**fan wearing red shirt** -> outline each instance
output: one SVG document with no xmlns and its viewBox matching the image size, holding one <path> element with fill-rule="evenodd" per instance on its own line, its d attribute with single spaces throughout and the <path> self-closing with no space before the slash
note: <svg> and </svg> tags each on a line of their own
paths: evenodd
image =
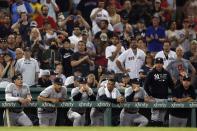
<svg viewBox="0 0 197 131">
<path fill-rule="evenodd" d="M 48 22 L 54 30 L 55 28 L 56 30 L 57 26 L 56 23 L 52 17 L 48 16 L 48 10 L 49 10 L 47 6 L 45 5 L 44 4 L 41 8 L 41 10 L 42 14 L 40 15 L 35 19 L 38 25 L 37 27 L 40 28 L 42 28 L 45 23 Z"/>
</svg>

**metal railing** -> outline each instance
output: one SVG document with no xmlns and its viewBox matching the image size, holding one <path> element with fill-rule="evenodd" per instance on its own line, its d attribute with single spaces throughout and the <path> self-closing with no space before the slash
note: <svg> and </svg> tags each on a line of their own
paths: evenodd
<svg viewBox="0 0 197 131">
<path fill-rule="evenodd" d="M 71 101 L 67 102 L 63 102 L 54 104 L 53 103 L 43 102 L 32 102 L 28 105 L 22 107 L 29 108 L 35 107 L 33 108 L 42 107 L 52 107 L 56 108 L 60 107 L 62 108 L 75 107 L 89 107 L 87 108 L 96 107 L 106 107 L 107 109 L 104 115 L 105 117 L 105 125 L 111 126 L 111 113 L 112 113 L 111 109 L 114 108 L 124 108 L 122 107 L 129 108 L 190 108 L 192 109 L 191 116 L 191 125 L 192 127 L 196 127 L 196 116 L 197 102 L 187 102 L 183 103 L 171 102 L 164 102 L 152 103 L 138 102 L 134 102 L 119 104 L 113 104 L 108 102 L 100 101 L 93 101 L 95 102 L 87 101 L 82 101 L 76 102 Z M 21 107 L 21 105 L 17 102 L 10 102 L 0 101 L 0 108 L 12 108 Z"/>
</svg>

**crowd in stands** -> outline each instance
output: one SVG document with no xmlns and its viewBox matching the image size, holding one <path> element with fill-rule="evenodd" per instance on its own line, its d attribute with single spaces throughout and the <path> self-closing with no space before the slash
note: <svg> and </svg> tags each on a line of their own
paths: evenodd
<svg viewBox="0 0 197 131">
<path fill-rule="evenodd" d="M 64 85 L 67 88 L 74 88 L 70 95 L 74 101 L 85 100 L 104 100 L 117 103 L 137 101 L 153 101 L 152 97 L 158 99 L 168 99 L 168 88 L 173 89 L 188 86 L 184 81 L 189 81 L 189 87 L 196 88 L 197 82 L 197 12 L 197 4 L 196 0 L 190 0 L 186 1 L 182 0 L 4 0 L 0 5 L 0 69 L 1 87 L 7 82 L 13 82 L 13 77 L 19 74 L 23 76 L 23 83 L 27 84 L 30 88 L 35 88 L 40 87 L 48 89 L 54 82 L 58 82 L 57 78 L 61 78 L 59 83 Z M 68 118 L 74 121 L 73 126 L 84 125 L 82 118 L 86 110 L 71 109 L 68 112 Z M 99 110 L 94 108 L 89 111 L 92 125 L 103 125 L 103 120 L 102 116 L 104 109 Z M 125 120 L 129 116 L 133 118 L 139 111 L 137 110 L 122 109 L 120 117 L 120 125 L 128 125 L 132 123 Z M 144 126 L 148 124 L 147 118 L 140 114 L 135 122 L 140 126 Z M 151 119 L 155 125 L 159 126 L 163 124 L 164 120 L 157 120 L 151 117 Z M 195 99 L 195 95 L 189 93 L 190 99 L 181 101 L 174 99 L 175 102 L 191 101 Z M 171 121 L 179 120 L 178 116 L 175 112 L 170 118 Z M 41 93 L 40 100 L 48 101 L 41 97 L 51 93 L 46 91 Z M 98 94 L 93 94 L 91 88 L 98 88 Z M 88 85 L 88 89 L 81 89 L 81 83 Z M 165 115 L 167 111 L 155 110 L 151 112 L 161 111 L 161 116 Z M 120 89 L 125 90 L 124 98 L 118 90 Z M 173 95 L 177 98 L 181 95 L 175 91 Z M 112 91 L 113 90 L 112 94 L 106 92 L 105 87 Z M 130 92 L 130 87 L 134 92 L 139 91 L 137 94 Z M 186 125 L 187 121 L 182 121 L 182 126 Z M 40 124 L 47 125 L 43 119 Z M 83 94 L 76 94 L 81 91 Z M 76 112 L 81 116 L 77 117 Z M 141 86 L 136 88 L 136 84 Z M 114 125 L 118 125 L 115 120 Z M 159 85 L 159 89 L 155 88 Z"/>
</svg>

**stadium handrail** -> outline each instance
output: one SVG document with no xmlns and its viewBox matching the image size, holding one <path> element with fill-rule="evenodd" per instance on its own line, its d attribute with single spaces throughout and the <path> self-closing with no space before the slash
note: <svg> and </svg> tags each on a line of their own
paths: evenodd
<svg viewBox="0 0 197 131">
<path fill-rule="evenodd" d="M 73 107 L 85 107 L 89 108 L 94 107 L 106 107 L 107 109 L 104 116 L 105 116 L 106 125 L 110 126 L 111 124 L 111 109 L 114 108 L 124 108 L 122 107 L 129 108 L 190 108 L 192 109 L 191 116 L 191 125 L 192 127 L 196 127 L 196 117 L 197 101 L 191 102 L 184 102 L 180 103 L 176 102 L 168 102 L 170 101 L 162 102 L 151 103 L 141 102 L 132 102 L 119 104 L 115 104 L 107 102 L 101 101 L 78 101 L 80 102 L 69 101 L 53 104 L 54 103 L 44 102 L 32 102 L 29 104 L 25 106 L 21 106 L 18 102 L 12 102 L 0 101 L 0 108 L 14 108 L 21 107 L 30 108 L 35 107 L 33 108 L 42 107 L 64 108 Z"/>
</svg>

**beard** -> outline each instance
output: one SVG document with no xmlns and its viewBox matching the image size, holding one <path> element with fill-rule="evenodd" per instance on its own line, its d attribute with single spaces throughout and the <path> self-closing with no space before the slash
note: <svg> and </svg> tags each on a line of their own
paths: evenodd
<svg viewBox="0 0 197 131">
<path fill-rule="evenodd" d="M 43 16 L 47 17 L 48 15 L 48 13 L 43 13 Z"/>
</svg>

